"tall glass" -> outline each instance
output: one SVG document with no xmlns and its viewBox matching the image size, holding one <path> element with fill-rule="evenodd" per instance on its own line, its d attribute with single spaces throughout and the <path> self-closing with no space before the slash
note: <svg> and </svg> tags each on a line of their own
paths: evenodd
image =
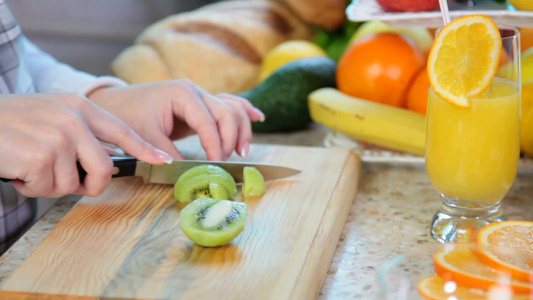
<svg viewBox="0 0 533 300">
<path fill-rule="evenodd" d="M 442 205 L 432 220 L 431 233 L 434 238 L 443 243 L 467 241 L 474 237 L 478 229 L 489 223 L 506 219 L 501 207 L 502 200 L 512 185 L 517 173 L 520 151 L 519 141 L 520 129 L 521 76 L 520 71 L 520 41 L 518 29 L 511 27 L 500 27 L 502 47 L 502 58 L 499 70 L 489 87 L 484 93 L 475 99 L 470 99 L 468 108 L 457 107 L 441 99 L 430 88 L 428 96 L 426 152 L 426 168 L 432 184 L 441 195 Z"/>
</svg>

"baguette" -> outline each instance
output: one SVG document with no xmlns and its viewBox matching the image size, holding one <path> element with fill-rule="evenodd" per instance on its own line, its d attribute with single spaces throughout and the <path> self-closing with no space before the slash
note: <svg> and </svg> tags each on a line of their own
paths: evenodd
<svg viewBox="0 0 533 300">
<path fill-rule="evenodd" d="M 278 44 L 289 39 L 309 39 L 312 32 L 310 28 L 291 14 L 288 10 L 278 3 L 267 1 L 252 1 L 236 0 L 210 4 L 196 10 L 170 16 L 155 23 L 144 30 L 136 39 L 134 44 L 120 53 L 111 64 L 111 74 L 119 77 L 132 84 L 181 78 L 189 79 L 211 93 L 238 93 L 249 89 L 255 85 L 260 72 L 260 66 L 263 58 L 269 50 Z"/>
<path fill-rule="evenodd" d="M 347 0 L 276 0 L 284 4 L 289 8 L 304 21 L 309 24 L 316 25 L 331 30 L 337 29 L 344 23 L 346 16 Z"/>
</svg>

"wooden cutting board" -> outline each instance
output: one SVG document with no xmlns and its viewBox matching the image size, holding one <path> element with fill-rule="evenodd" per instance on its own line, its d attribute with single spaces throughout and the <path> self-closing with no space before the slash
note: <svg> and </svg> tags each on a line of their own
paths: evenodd
<svg viewBox="0 0 533 300">
<path fill-rule="evenodd" d="M 337 245 L 340 234 L 357 191 L 360 171 L 360 158 L 355 154 L 343 149 L 282 146 L 252 145 L 248 161 L 272 163 L 299 169 L 303 172 L 287 179 L 268 182 L 266 194 L 262 198 L 243 199 L 239 193 L 238 200 L 248 203 L 249 216 L 243 232 L 228 245 L 215 248 L 204 248 L 196 245 L 183 234 L 179 225 L 179 210 L 184 207 L 176 204 L 173 198 L 173 187 L 169 185 L 144 184 L 136 177 L 117 179 L 98 197 L 84 197 L 57 225 L 34 251 L 0 287 L 0 299 L 94 299 L 99 298 L 144 299 L 311 299 L 317 297 Z M 188 158 L 202 159 L 202 155 L 189 155 L 203 152 L 197 145 L 187 148 Z"/>
</svg>

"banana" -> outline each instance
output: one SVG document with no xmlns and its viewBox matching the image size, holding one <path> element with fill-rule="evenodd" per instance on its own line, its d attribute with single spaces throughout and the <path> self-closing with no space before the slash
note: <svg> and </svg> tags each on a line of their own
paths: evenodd
<svg viewBox="0 0 533 300">
<path fill-rule="evenodd" d="M 384 147 L 419 155 L 424 155 L 425 149 L 425 135 L 426 121 L 424 115 L 405 109 L 382 104 L 350 96 L 332 88 L 321 88 L 308 95 L 308 103 L 311 119 L 333 130 L 344 134 L 350 137 Z"/>
</svg>

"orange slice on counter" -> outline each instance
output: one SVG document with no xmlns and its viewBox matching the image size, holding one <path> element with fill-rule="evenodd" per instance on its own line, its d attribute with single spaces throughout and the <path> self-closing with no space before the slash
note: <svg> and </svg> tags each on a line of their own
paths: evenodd
<svg viewBox="0 0 533 300">
<path fill-rule="evenodd" d="M 473 14 L 461 17 L 454 20 L 441 29 L 434 42 L 429 54 L 427 67 L 430 86 L 439 97 L 452 104 L 461 107 L 469 107 L 468 99 L 484 92 L 492 81 L 499 66 L 502 46 L 500 33 L 494 21 L 489 16 Z"/>
<path fill-rule="evenodd" d="M 428 276 L 419 281 L 418 286 L 418 291 L 420 295 L 426 299 L 433 300 L 448 300 L 452 299 L 457 300 L 476 300 L 499 299 L 523 300 L 530 299 L 529 295 L 525 294 L 522 295 L 518 294 L 514 294 L 508 289 L 494 289 L 488 291 L 476 288 L 468 287 L 463 285 L 459 285 L 452 281 L 448 281 L 439 276 Z"/>
<path fill-rule="evenodd" d="M 509 220 L 511 221 L 496 222 L 485 226 L 478 232 L 477 239 L 477 243 L 485 246 L 481 250 L 476 252 L 481 261 L 495 269 L 508 272 L 514 277 L 526 281 L 533 282 L 533 222 L 529 221 L 519 221 Z M 506 253 L 505 249 L 499 250 L 498 246 L 504 246 L 513 250 L 512 253 Z"/>
<path fill-rule="evenodd" d="M 433 257 L 436 274 L 447 280 L 451 280 L 461 285 L 487 290 L 498 289 L 509 289 L 516 293 L 526 294 L 533 293 L 533 284 L 514 278 L 507 272 L 502 272 L 494 269 L 480 260 L 473 251 L 471 247 L 466 247 L 457 246 L 452 250 L 446 250 L 446 248 L 435 253 Z"/>
</svg>

